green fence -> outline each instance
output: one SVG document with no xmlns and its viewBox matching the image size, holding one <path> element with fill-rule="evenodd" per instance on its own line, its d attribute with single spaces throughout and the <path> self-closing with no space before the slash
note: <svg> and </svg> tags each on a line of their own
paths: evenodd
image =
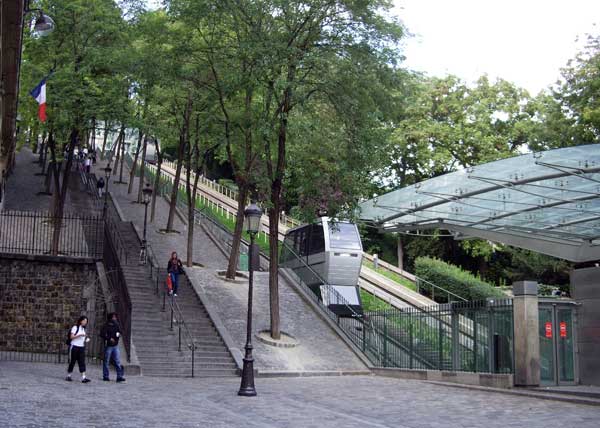
<svg viewBox="0 0 600 428">
<path fill-rule="evenodd" d="M 347 305 L 349 314 L 353 312 L 348 302 L 328 284 L 291 248 L 284 243 L 281 269 L 287 272 L 297 284 L 318 302 L 321 309 L 329 317 L 335 320 L 349 340 L 361 349 L 374 366 L 396 368 L 498 373 L 513 373 L 513 308 L 511 299 L 447 303 L 425 308 L 396 308 L 366 312 L 361 316 L 355 313 L 353 317 L 338 317 L 322 302 L 322 296 L 327 294 L 329 301 Z"/>
<path fill-rule="evenodd" d="M 375 365 L 385 367 L 501 373 L 513 373 L 513 315 L 511 299 L 485 301 L 457 302 L 430 307 L 425 309 L 413 308 L 367 312 L 364 318 L 366 326 L 365 330 L 363 348 Z"/>
</svg>

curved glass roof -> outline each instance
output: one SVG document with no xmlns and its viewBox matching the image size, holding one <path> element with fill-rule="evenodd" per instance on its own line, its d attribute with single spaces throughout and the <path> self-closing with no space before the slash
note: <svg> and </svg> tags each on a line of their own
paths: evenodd
<svg viewBox="0 0 600 428">
<path fill-rule="evenodd" d="M 386 194 L 360 204 L 359 218 L 364 222 L 374 224 L 384 231 L 405 231 L 429 229 L 442 229 L 451 231 L 457 239 L 475 237 L 528 249 L 577 262 L 600 259 L 600 143 L 532 153 L 488 163 L 436 177 Z"/>
</svg>

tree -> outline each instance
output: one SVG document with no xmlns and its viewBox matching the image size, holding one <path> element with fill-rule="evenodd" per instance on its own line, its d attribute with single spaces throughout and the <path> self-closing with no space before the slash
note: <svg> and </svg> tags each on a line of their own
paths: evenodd
<svg viewBox="0 0 600 428">
<path fill-rule="evenodd" d="M 71 173 L 72 155 L 75 146 L 81 143 L 90 122 L 100 116 L 99 110 L 102 103 L 98 102 L 96 82 L 104 76 L 113 74 L 115 70 L 109 64 L 114 52 L 119 52 L 125 41 L 121 11 L 111 0 L 99 0 L 92 2 L 80 0 L 53 0 L 43 7 L 50 11 L 58 29 L 45 38 L 27 40 L 23 73 L 29 76 L 24 78 L 30 81 L 38 81 L 52 69 L 54 73 L 49 80 L 52 89 L 48 94 L 48 128 L 52 134 L 52 153 L 54 169 L 55 194 L 53 210 L 54 228 L 52 250 L 55 255 L 58 251 L 64 208 Z M 57 172 L 57 152 L 63 154 L 62 146 L 68 147 L 66 163 L 61 184 Z"/>
<path fill-rule="evenodd" d="M 382 1 L 357 2 L 335 1 L 272 2 L 268 1 L 224 1 L 222 5 L 222 13 L 229 14 L 238 28 L 244 28 L 246 52 L 250 64 L 258 64 L 254 74 L 259 83 L 255 95 L 261 106 L 258 125 L 253 128 L 259 133 L 259 141 L 263 148 L 264 178 L 259 184 L 265 193 L 269 218 L 270 258 L 269 277 L 271 320 L 271 336 L 276 339 L 280 338 L 278 290 L 278 252 L 279 216 L 281 212 L 291 114 L 296 107 L 311 100 L 312 95 L 327 88 L 331 81 L 331 61 L 340 56 L 349 55 L 354 50 L 364 49 L 370 53 L 372 58 L 384 61 L 390 51 L 389 46 L 398 39 L 402 32 L 400 26 L 386 19 L 382 13 L 390 4 Z"/>
</svg>

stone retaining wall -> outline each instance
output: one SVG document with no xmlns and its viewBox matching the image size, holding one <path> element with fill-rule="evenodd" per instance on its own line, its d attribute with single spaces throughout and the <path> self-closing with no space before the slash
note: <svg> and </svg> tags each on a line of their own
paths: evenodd
<svg viewBox="0 0 600 428">
<path fill-rule="evenodd" d="M 46 256 L 23 256 L 2 254 L 0 258 L 0 351 L 14 351 L 36 353 L 54 353 L 63 352 L 66 348 L 64 343 L 68 329 L 83 313 L 90 318 L 90 326 L 94 327 L 97 312 L 100 317 L 97 322 L 101 325 L 103 321 L 104 303 L 101 288 L 97 286 L 97 276 L 95 262 L 87 260 L 69 259 Z"/>
</svg>

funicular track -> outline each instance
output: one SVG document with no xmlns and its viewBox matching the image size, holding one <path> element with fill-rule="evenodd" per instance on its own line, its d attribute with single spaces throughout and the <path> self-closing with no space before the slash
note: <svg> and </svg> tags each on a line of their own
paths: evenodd
<svg viewBox="0 0 600 428">
<path fill-rule="evenodd" d="M 402 286 L 371 269 L 363 264 L 360 275 L 359 286 L 369 293 L 387 302 L 391 305 L 400 309 L 409 307 L 422 308 L 427 308 L 438 305 L 435 301 L 421 294 Z M 234 218 L 238 207 L 236 192 L 202 176 L 198 180 L 198 196 L 205 203 Z M 279 240 L 282 242 L 288 229 L 301 225 L 299 222 L 287 216 L 281 215 L 279 227 Z M 166 180 L 172 180 L 175 175 L 175 163 L 164 161 L 161 168 L 161 176 Z M 415 276 L 398 268 L 393 268 L 393 271 L 408 280 L 414 282 Z M 269 228 L 269 218 L 264 214 L 261 220 L 262 233 L 267 235 Z M 184 191 L 187 176 L 183 167 L 180 183 L 180 189 Z M 154 173 L 158 170 L 154 164 L 146 163 L 147 169 Z M 372 262 L 374 257 L 365 253 L 365 259 Z M 132 159 L 127 155 L 127 162 L 132 163 Z M 382 267 L 389 269 L 385 263 L 381 263 Z M 191 181 L 195 178 L 192 172 Z"/>
</svg>

